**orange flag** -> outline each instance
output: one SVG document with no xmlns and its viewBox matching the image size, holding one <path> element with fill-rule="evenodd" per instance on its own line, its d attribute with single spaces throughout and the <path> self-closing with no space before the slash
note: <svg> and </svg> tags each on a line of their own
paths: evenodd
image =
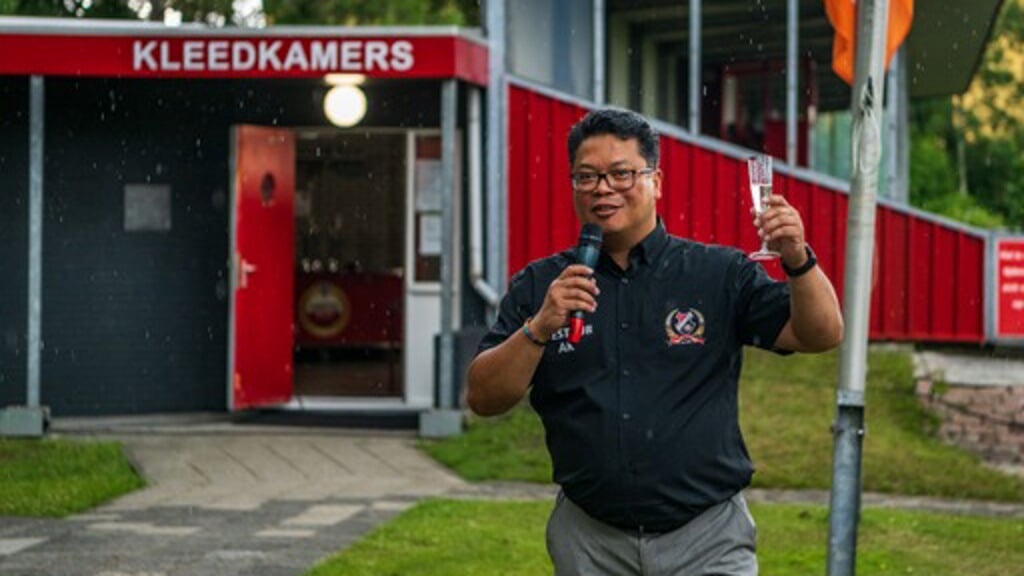
<svg viewBox="0 0 1024 576">
<path fill-rule="evenodd" d="M 826 13 L 835 31 L 833 50 L 833 71 L 851 86 L 854 80 L 855 58 L 855 45 L 857 17 L 856 0 L 825 0 Z M 909 32 L 913 16 L 913 0 L 890 0 L 885 65 L 886 69 L 892 57 Z"/>
</svg>

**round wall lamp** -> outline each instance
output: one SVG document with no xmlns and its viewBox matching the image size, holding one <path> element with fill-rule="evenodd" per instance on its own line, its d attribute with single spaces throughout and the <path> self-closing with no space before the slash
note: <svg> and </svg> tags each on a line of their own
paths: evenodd
<svg viewBox="0 0 1024 576">
<path fill-rule="evenodd" d="M 332 124 L 341 127 L 350 127 L 356 125 L 364 118 L 367 107 L 367 99 L 362 89 L 355 85 L 346 84 L 332 86 L 325 96 L 323 105 L 325 115 Z"/>
</svg>

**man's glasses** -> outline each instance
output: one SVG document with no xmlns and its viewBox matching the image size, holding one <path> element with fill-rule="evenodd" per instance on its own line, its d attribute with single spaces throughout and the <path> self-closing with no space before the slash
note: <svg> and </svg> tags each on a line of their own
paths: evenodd
<svg viewBox="0 0 1024 576">
<path fill-rule="evenodd" d="M 606 173 L 590 172 L 578 172 L 571 175 L 572 184 L 575 191 L 586 193 L 595 191 L 599 186 L 602 179 L 606 180 L 609 187 L 613 190 L 621 192 L 629 190 L 634 186 L 637 175 L 644 175 L 654 173 L 655 168 L 646 168 L 642 169 L 615 169 Z"/>
</svg>

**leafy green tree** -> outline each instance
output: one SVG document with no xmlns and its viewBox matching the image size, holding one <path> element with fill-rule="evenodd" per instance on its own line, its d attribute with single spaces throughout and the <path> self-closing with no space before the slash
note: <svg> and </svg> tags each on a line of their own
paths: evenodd
<svg viewBox="0 0 1024 576">
<path fill-rule="evenodd" d="M 407 25 L 428 24 L 477 25 L 479 21 L 479 0 L 392 0 L 385 2 L 377 0 L 264 0 L 264 8 L 268 23 L 285 24 L 383 25 L 403 24 Z"/>
<path fill-rule="evenodd" d="M 1005 3 L 982 63 L 969 91 L 964 97 L 965 135 L 967 142 L 967 163 L 971 194 L 989 208 L 1004 215 L 1008 224 L 1016 228 L 1024 227 L 1024 0 L 1010 0 Z"/>
<path fill-rule="evenodd" d="M 977 73 L 967 93 L 959 98 L 945 98 L 913 103 L 911 123 L 911 202 L 919 207 L 979 226 L 1024 228 L 1024 0 L 1008 0 L 1004 5 Z M 965 145 L 965 160 L 960 168 L 966 171 L 967 195 L 958 193 L 957 141 Z"/>
<path fill-rule="evenodd" d="M 124 0 L 0 0 L 0 14 L 9 15 L 75 17 L 110 18 L 133 18 L 137 15 Z"/>
<path fill-rule="evenodd" d="M 480 16 L 479 0 L 263 0 L 263 11 L 267 24 L 370 25 L 420 25 L 425 24 L 478 25 Z M 160 21 L 168 8 L 181 12 L 183 21 L 219 24 L 234 23 L 234 0 L 0 0 L 0 14 L 108 18 L 138 18 Z"/>
</svg>

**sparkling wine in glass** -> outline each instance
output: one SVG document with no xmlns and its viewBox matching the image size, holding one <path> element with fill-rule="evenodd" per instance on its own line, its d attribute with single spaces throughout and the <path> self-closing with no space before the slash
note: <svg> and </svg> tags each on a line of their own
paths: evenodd
<svg viewBox="0 0 1024 576">
<path fill-rule="evenodd" d="M 767 155 L 759 155 L 748 159 L 747 163 L 750 188 L 755 212 L 758 216 L 762 215 L 768 204 L 768 201 L 772 194 L 772 157 Z M 779 254 L 768 249 L 766 240 L 762 240 L 760 249 L 747 255 L 751 259 L 757 261 L 777 259 Z"/>
</svg>

